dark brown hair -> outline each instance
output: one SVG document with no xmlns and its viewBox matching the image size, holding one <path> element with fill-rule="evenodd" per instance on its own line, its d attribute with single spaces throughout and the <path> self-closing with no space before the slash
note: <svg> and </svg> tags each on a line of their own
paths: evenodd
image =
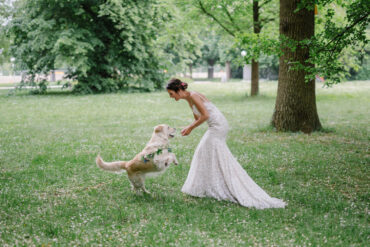
<svg viewBox="0 0 370 247">
<path fill-rule="evenodd" d="M 188 86 L 189 85 L 185 82 L 180 81 L 182 80 L 175 78 L 171 78 L 173 79 L 170 79 L 166 87 L 167 90 L 172 90 L 176 92 L 176 93 L 180 90 L 186 90 Z"/>
</svg>

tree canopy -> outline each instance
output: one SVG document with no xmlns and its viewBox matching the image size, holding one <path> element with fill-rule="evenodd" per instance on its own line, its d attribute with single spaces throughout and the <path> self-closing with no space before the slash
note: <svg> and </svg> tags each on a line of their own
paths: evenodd
<svg viewBox="0 0 370 247">
<path fill-rule="evenodd" d="M 282 47 L 288 47 L 293 50 L 301 46 L 310 49 L 308 61 L 313 67 L 296 62 L 291 63 L 295 69 L 303 69 L 307 71 L 307 80 L 319 75 L 325 78 L 325 83 L 330 84 L 360 73 L 365 78 L 370 72 L 360 66 L 367 64 L 369 59 L 369 5 L 366 0 L 302 0 L 295 11 L 305 8 L 317 7 L 319 15 L 315 15 L 315 33 L 310 39 L 294 40 L 278 33 L 277 11 L 279 0 L 252 0 L 248 1 L 230 0 L 217 1 L 213 0 L 153 0 L 145 1 L 123 0 L 38 0 L 32 1 L 18 0 L 14 1 L 0 0 L 1 23 L 7 27 L 1 28 L 0 47 L 4 50 L 0 58 L 0 63 L 9 62 L 10 55 L 15 56 L 18 68 L 28 73 L 27 81 L 41 85 L 43 81 L 38 81 L 36 76 L 61 67 L 68 69 L 68 77 L 76 81 L 75 91 L 88 93 L 116 91 L 126 87 L 133 86 L 151 90 L 161 88 L 166 76 L 178 73 L 200 61 L 230 65 L 230 61 L 240 60 L 240 50 L 246 50 L 245 62 L 256 64 L 262 61 L 260 73 L 268 74 L 266 66 L 272 65 L 274 72 L 278 69 L 277 57 L 282 55 Z M 9 52 L 10 44 L 13 49 Z M 212 40 L 218 40 L 215 44 Z"/>
<path fill-rule="evenodd" d="M 160 67 L 157 52 L 154 46 L 158 31 L 162 26 L 167 17 L 155 0 L 141 1 L 127 0 L 123 1 L 105 0 L 51 0 L 37 0 L 33 1 L 22 1 L 8 28 L 14 36 L 13 53 L 21 62 L 20 66 L 28 72 L 28 80 L 34 82 L 38 73 L 46 73 L 55 68 L 56 63 L 66 64 L 68 68 L 68 77 L 78 81 L 75 90 L 86 93 L 115 91 L 130 85 L 143 85 L 147 88 L 152 89 L 160 88 L 163 80 L 163 74 Z"/>
</svg>

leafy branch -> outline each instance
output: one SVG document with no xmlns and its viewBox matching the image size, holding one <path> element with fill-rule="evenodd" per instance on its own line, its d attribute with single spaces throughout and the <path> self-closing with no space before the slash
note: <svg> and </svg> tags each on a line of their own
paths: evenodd
<svg viewBox="0 0 370 247">
<path fill-rule="evenodd" d="M 223 24 L 221 21 L 208 11 L 206 9 L 203 4 L 201 0 L 198 0 L 199 5 L 201 10 L 202 10 L 204 14 L 208 15 L 210 17 L 215 21 L 228 33 L 232 36 L 235 37 L 235 36 L 234 32 L 229 29 L 224 25 Z"/>
</svg>

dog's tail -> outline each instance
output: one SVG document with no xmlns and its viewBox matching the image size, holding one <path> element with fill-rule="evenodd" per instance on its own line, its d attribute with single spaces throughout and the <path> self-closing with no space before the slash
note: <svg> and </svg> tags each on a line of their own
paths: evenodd
<svg viewBox="0 0 370 247">
<path fill-rule="evenodd" d="M 109 171 L 115 172 L 123 170 L 126 170 L 126 163 L 128 162 L 122 161 L 108 162 L 104 162 L 102 158 L 101 158 L 99 154 L 96 158 L 96 163 L 101 169 Z"/>
</svg>

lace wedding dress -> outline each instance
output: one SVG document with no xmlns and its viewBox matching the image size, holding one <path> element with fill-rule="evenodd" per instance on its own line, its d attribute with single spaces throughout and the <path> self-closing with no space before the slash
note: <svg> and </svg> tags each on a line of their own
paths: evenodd
<svg viewBox="0 0 370 247">
<path fill-rule="evenodd" d="M 209 128 L 202 138 L 195 151 L 187 178 L 181 190 L 184 193 L 198 197 L 211 197 L 220 200 L 226 200 L 234 202 L 246 207 L 254 207 L 258 209 L 271 208 L 283 208 L 286 204 L 282 200 L 271 197 L 261 188 L 255 183 L 234 157 L 230 151 L 226 143 L 226 138 L 229 126 L 226 119 L 220 111 L 209 101 L 204 102 L 205 107 L 209 113 L 209 117 L 207 121 Z M 193 105 L 193 113 L 199 116 L 200 114 L 195 105 Z"/>
</svg>

